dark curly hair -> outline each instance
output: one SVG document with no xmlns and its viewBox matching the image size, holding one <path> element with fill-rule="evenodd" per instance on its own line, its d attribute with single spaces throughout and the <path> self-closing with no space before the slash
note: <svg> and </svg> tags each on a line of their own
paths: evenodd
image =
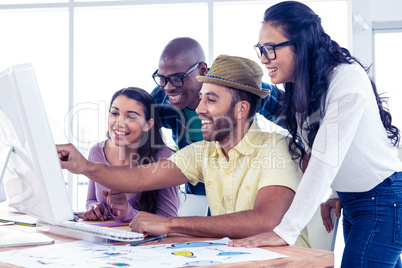
<svg viewBox="0 0 402 268">
<path fill-rule="evenodd" d="M 355 62 L 361 65 L 367 73 L 367 69 L 345 48 L 341 47 L 327 35 L 322 27 L 320 17 L 304 4 L 294 1 L 284 1 L 270 7 L 264 13 L 264 23 L 268 22 L 275 27 L 278 27 L 283 35 L 294 42 L 293 48 L 296 55 L 294 75 L 294 83 L 289 82 L 284 84 L 285 92 L 281 91 L 279 95 L 280 108 L 279 113 L 284 120 L 285 126 L 289 131 L 289 150 L 294 160 L 299 159 L 300 166 L 306 154 L 301 145 L 301 139 L 297 130 L 298 122 L 308 134 L 307 144 L 311 149 L 320 124 L 320 119 L 324 117 L 325 106 L 324 101 L 328 91 L 330 71 L 339 64 L 351 64 Z M 398 128 L 392 125 L 392 118 L 390 112 L 384 105 L 387 99 L 379 96 L 374 82 L 370 79 L 377 103 L 381 119 L 390 139 L 394 145 L 398 144 L 400 137 Z M 310 122 L 307 124 L 306 118 L 310 118 Z"/>
</svg>

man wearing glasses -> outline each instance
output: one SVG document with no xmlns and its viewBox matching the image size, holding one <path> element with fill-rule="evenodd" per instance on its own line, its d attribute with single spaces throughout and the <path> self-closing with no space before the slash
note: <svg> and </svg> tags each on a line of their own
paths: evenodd
<svg viewBox="0 0 402 268">
<path fill-rule="evenodd" d="M 152 75 L 154 80 L 158 86 L 151 93 L 159 107 L 158 112 L 164 127 L 172 130 L 173 139 L 179 150 L 194 142 L 202 141 L 201 122 L 195 110 L 199 103 L 199 94 L 202 84 L 196 80 L 196 76 L 205 76 L 208 71 L 204 53 L 200 44 L 194 39 L 185 37 L 173 39 L 166 45 L 161 54 L 159 63 L 159 67 Z M 278 90 L 273 86 L 262 82 L 262 87 L 271 90 L 270 95 L 262 100 L 258 112 L 270 121 L 277 123 L 279 122 L 277 115 L 276 116 Z M 205 195 L 205 187 L 201 182 L 194 186 L 187 182 L 185 186 L 185 192 L 198 195 Z"/>
</svg>

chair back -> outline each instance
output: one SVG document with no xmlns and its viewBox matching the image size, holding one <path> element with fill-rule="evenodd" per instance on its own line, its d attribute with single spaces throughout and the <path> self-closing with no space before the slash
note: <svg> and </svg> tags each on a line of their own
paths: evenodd
<svg viewBox="0 0 402 268">
<path fill-rule="evenodd" d="M 179 217 L 192 216 L 207 216 L 208 212 L 208 203 L 207 199 L 205 195 L 200 195 L 188 194 L 180 193 L 179 196 L 179 204 L 178 215 Z"/>
<path fill-rule="evenodd" d="M 309 237 L 309 241 L 312 248 L 317 249 L 329 251 L 334 251 L 337 232 L 339 220 L 335 215 L 335 209 L 331 209 L 331 217 L 333 224 L 334 228 L 329 234 L 326 230 L 322 222 L 321 215 L 321 209 L 320 206 L 308 224 L 307 227 Z"/>
</svg>

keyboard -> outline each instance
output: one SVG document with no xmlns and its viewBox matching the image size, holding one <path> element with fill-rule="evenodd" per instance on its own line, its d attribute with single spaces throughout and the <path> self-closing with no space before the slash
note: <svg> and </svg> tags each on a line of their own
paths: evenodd
<svg viewBox="0 0 402 268">
<path fill-rule="evenodd" d="M 38 230 L 72 238 L 85 240 L 87 241 L 106 244 L 120 242 L 131 242 L 141 240 L 144 238 L 143 234 L 114 228 L 105 227 L 97 226 L 85 223 L 79 222 L 69 221 L 65 221 L 59 224 L 55 225 L 47 223 L 40 221 L 38 221 L 36 225 Z"/>
</svg>

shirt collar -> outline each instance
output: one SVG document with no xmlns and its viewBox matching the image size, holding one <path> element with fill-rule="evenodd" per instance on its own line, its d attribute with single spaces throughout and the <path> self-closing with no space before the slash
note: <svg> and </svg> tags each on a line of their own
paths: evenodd
<svg viewBox="0 0 402 268">
<path fill-rule="evenodd" d="M 250 154 L 253 150 L 257 149 L 255 145 L 256 144 L 260 144 L 257 142 L 259 138 L 257 137 L 261 136 L 262 131 L 255 120 L 253 120 L 252 124 L 251 124 L 249 129 L 246 134 L 240 142 L 233 148 L 229 151 L 229 155 L 231 151 L 236 151 L 240 153 L 241 154 Z M 219 143 L 215 141 L 211 143 L 214 147 L 214 150 L 211 156 L 215 156 L 217 155 L 224 156 L 223 152 Z"/>
</svg>

